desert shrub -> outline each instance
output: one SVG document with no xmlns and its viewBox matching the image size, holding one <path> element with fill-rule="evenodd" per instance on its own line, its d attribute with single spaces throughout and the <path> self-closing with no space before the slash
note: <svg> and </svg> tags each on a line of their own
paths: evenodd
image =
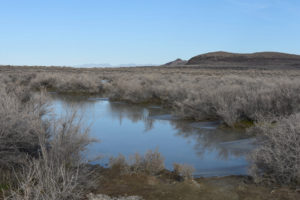
<svg viewBox="0 0 300 200">
<path fill-rule="evenodd" d="M 111 157 L 109 161 L 109 166 L 110 168 L 118 170 L 121 174 L 126 174 L 130 173 L 130 167 L 124 155 L 120 154 L 118 155 L 120 156 L 115 157 Z"/>
<path fill-rule="evenodd" d="M 14 84 L 15 85 L 19 85 L 25 87 L 23 86 L 28 86 L 35 77 L 36 79 L 37 74 L 35 73 L 29 73 L 25 72 L 23 73 L 17 73 L 9 74 L 7 77 L 3 78 L 3 82 L 6 84 L 10 82 Z"/>
<path fill-rule="evenodd" d="M 140 172 L 140 171 L 153 175 L 157 174 L 165 168 L 164 163 L 164 159 L 158 151 L 157 148 L 155 151 L 149 150 L 146 153 L 143 157 L 138 154 L 137 154 L 132 157 L 131 158 L 131 166 L 133 167 L 134 171 L 136 171 Z"/>
<path fill-rule="evenodd" d="M 57 165 L 60 163 L 53 163 L 52 160 L 48 160 L 48 158 L 43 158 L 41 159 L 36 159 L 28 161 L 27 165 L 24 166 L 22 172 L 18 172 L 16 186 L 11 189 L 9 195 L 8 193 L 5 199 L 10 200 L 24 200 L 39 199 L 43 200 L 70 199 L 83 199 L 83 191 L 81 191 L 77 184 L 79 176 L 78 178 L 79 173 L 74 169 L 69 169 L 63 164 Z"/>
<path fill-rule="evenodd" d="M 81 74 L 79 75 L 71 73 L 54 73 L 50 74 L 44 73 L 43 74 L 39 74 L 36 78 L 31 81 L 31 88 L 36 89 L 45 88 L 49 89 L 54 90 L 57 92 L 66 93 L 100 93 L 104 91 L 104 87 L 105 83 L 102 83 L 100 78 L 98 76 L 94 75 L 89 75 Z"/>
<path fill-rule="evenodd" d="M 153 151 L 149 149 L 144 156 L 142 156 L 137 153 L 132 156 L 131 155 L 129 160 L 128 160 L 122 155 L 121 154 L 117 157 L 115 158 L 111 158 L 110 161 L 109 166 L 113 168 L 119 169 L 122 174 L 135 174 L 144 173 L 152 175 L 156 175 L 160 172 L 165 169 L 164 163 L 164 159 L 158 151 L 158 150 Z"/>
<path fill-rule="evenodd" d="M 281 184 L 300 184 L 300 114 L 294 114 L 288 117 L 263 120 L 256 124 L 256 126 L 250 130 L 255 133 L 259 138 L 260 144 L 258 148 L 252 153 L 251 158 L 252 164 L 251 173 L 257 182 L 261 182 Z"/>
<path fill-rule="evenodd" d="M 280 70 L 232 70 L 228 69 L 224 70 L 180 68 L 137 68 L 115 69 L 99 69 L 45 68 L 38 68 L 41 72 L 38 73 L 28 67 L 23 76 L 23 71 L 19 72 L 15 69 L 14 74 L 10 74 L 11 78 L 5 78 L 5 82 L 9 79 L 15 84 L 20 84 L 19 80 L 24 80 L 23 82 L 29 85 L 34 89 L 47 88 L 63 93 L 89 93 L 104 94 L 113 100 L 121 100 L 134 103 L 141 103 L 158 102 L 172 109 L 176 115 L 195 120 L 222 120 L 226 125 L 233 126 L 242 121 L 257 121 L 261 116 L 268 117 L 272 117 L 287 116 L 300 111 L 300 91 L 299 70 L 284 71 Z M 37 74 L 32 75 L 32 70 Z M 103 79 L 108 80 L 103 82 Z"/>
<path fill-rule="evenodd" d="M 0 89 L 1 94 L 0 101 L 0 168 L 7 168 L 22 164 L 27 155 L 37 157 L 40 148 L 39 143 L 39 137 L 45 133 L 43 128 L 46 128 L 46 124 L 40 118 L 45 114 L 46 106 L 45 100 L 43 96 L 29 95 L 30 91 L 18 88 L 16 88 L 8 93 L 4 89 Z"/>
<path fill-rule="evenodd" d="M 76 166 L 82 163 L 85 163 L 85 160 L 83 160 L 84 153 L 86 150 L 86 148 L 90 143 L 98 141 L 89 137 L 89 129 L 84 127 L 82 124 L 81 119 L 77 114 L 77 112 L 72 110 L 64 116 L 60 118 L 56 119 L 51 119 L 49 125 L 48 131 L 48 135 L 50 135 L 50 138 L 44 138 L 47 139 L 43 142 L 51 148 L 48 154 L 51 158 L 51 160 L 55 160 L 59 163 L 65 163 L 71 166 Z"/>
<path fill-rule="evenodd" d="M 299 111 L 300 95 L 299 87 L 300 83 L 297 79 L 292 81 L 284 79 L 265 79 L 244 77 L 240 78 L 240 77 L 229 76 L 220 80 L 207 79 L 198 89 L 192 89 L 183 101 L 177 101 L 176 104 L 177 109 L 182 116 L 186 117 L 190 117 L 197 120 L 210 119 L 222 119 L 228 126 L 233 126 L 240 121 L 257 121 L 260 116 L 270 117 L 279 116 L 286 116 Z"/>
<path fill-rule="evenodd" d="M 174 173 L 184 178 L 185 179 L 192 179 L 193 177 L 193 173 L 195 170 L 196 169 L 192 166 L 187 164 L 182 164 L 174 163 L 173 165 L 173 169 Z"/>
<path fill-rule="evenodd" d="M 49 88 L 47 89 L 52 88 L 50 89 L 54 88 L 57 83 L 58 80 L 57 77 L 53 76 L 54 75 L 50 75 L 42 76 L 44 75 L 40 75 L 35 78 L 37 79 L 34 79 L 31 83 L 31 88 L 38 90 L 41 88 Z"/>
<path fill-rule="evenodd" d="M 257 121 L 259 116 L 282 116 L 291 114 L 299 111 L 300 95 L 300 81 L 297 79 L 291 80 L 284 77 L 257 77 L 228 75 L 223 77 L 213 76 L 172 75 L 170 74 L 158 74 L 152 73 L 144 75 L 126 75 L 114 77 L 110 86 L 107 90 L 111 99 L 125 100 L 134 103 L 142 103 L 154 101 L 162 103 L 173 108 L 177 114 L 185 118 L 190 118 L 195 120 L 220 119 L 230 126 L 234 126 L 238 121 Z"/>
<path fill-rule="evenodd" d="M 132 77 L 130 80 L 126 79 L 130 77 L 121 77 L 116 79 L 115 79 L 111 86 L 109 88 L 109 96 L 111 99 L 118 100 L 122 100 L 129 101 L 135 103 L 140 103 L 149 101 L 153 98 L 153 94 L 151 90 L 146 83 L 146 80 L 141 80 L 141 79 L 137 77 Z M 144 91 L 143 93 L 140 91 Z"/>
<path fill-rule="evenodd" d="M 28 86 L 33 79 L 36 78 L 37 74 L 35 73 L 27 73 L 25 74 L 18 79 L 20 85 L 23 86 Z"/>
<path fill-rule="evenodd" d="M 44 116 L 47 111 L 47 103 L 44 94 L 33 94 L 27 88 L 9 87 L 0 88 L 1 97 L 0 98 L 0 180 L 1 190 L 4 190 L 5 199 L 17 200 L 18 199 L 38 199 L 45 200 L 68 199 L 82 199 L 84 194 L 84 188 L 88 171 L 84 173 L 81 169 L 85 163 L 83 155 L 87 145 L 94 141 L 88 137 L 88 129 L 84 129 L 81 125 L 80 120 L 74 112 L 59 119 L 53 119 Z"/>
<path fill-rule="evenodd" d="M 82 199 L 86 195 L 81 184 L 87 181 L 86 178 L 87 174 L 83 173 L 82 169 L 84 162 L 82 158 L 82 154 L 89 143 L 93 141 L 87 135 L 88 131 L 80 128 L 78 123 L 75 119 L 75 113 L 70 116 L 51 123 L 49 130 L 50 138 L 39 138 L 41 150 L 39 157 L 33 159 L 28 158 L 26 163 L 22 166 L 22 170 L 19 170 L 16 175 L 17 182 L 5 199 L 15 200 L 20 199 L 39 199 L 43 200 L 70 199 Z M 93 180 L 89 179 L 90 183 Z"/>
<path fill-rule="evenodd" d="M 98 93 L 102 92 L 102 83 L 97 81 L 93 76 L 86 76 L 82 75 L 78 77 L 76 76 L 68 76 L 60 81 L 56 86 L 56 91 L 60 92 L 69 93 L 67 92 L 82 93 Z"/>
</svg>

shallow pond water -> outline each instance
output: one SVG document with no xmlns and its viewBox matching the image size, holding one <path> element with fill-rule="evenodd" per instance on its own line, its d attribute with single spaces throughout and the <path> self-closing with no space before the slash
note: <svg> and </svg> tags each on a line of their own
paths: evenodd
<svg viewBox="0 0 300 200">
<path fill-rule="evenodd" d="M 247 174 L 247 169 L 248 163 L 246 157 L 249 152 L 254 148 L 253 139 L 249 138 L 243 131 L 219 128 L 219 122 L 193 122 L 180 119 L 170 114 L 171 112 L 156 105 L 134 105 L 121 102 L 112 102 L 105 98 L 64 95 L 58 95 L 52 92 L 52 107 L 55 114 L 60 115 L 72 107 L 77 109 L 82 116 L 85 123 L 90 124 L 91 132 L 91 136 L 100 140 L 100 143 L 95 143 L 89 146 L 88 156 L 91 158 L 102 154 L 102 159 L 96 162 L 105 166 L 111 156 L 118 156 L 120 153 L 126 156 L 132 155 L 137 152 L 143 154 L 149 150 L 153 150 L 158 149 L 165 159 L 166 168 L 171 169 L 174 162 L 179 163 L 184 163 L 192 165 L 196 170 L 194 176 L 218 176 Z"/>
</svg>

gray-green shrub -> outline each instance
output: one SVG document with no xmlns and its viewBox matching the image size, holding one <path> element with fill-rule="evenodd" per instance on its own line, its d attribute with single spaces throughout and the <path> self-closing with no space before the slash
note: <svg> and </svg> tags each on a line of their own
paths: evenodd
<svg viewBox="0 0 300 200">
<path fill-rule="evenodd" d="M 5 199 L 9 200 L 34 199 L 42 200 L 73 199 L 82 199 L 86 195 L 84 189 L 88 185 L 86 182 L 87 172 L 81 170 L 85 163 L 83 157 L 83 153 L 87 145 L 94 141 L 88 137 L 88 129 L 84 129 L 76 116 L 76 112 L 71 112 L 71 114 L 59 119 L 52 119 L 43 117 L 47 111 L 47 102 L 43 94 L 32 93 L 26 88 L 13 87 L 5 84 L 0 90 L 0 180 L 1 190 L 5 188 L 4 195 Z"/>
<path fill-rule="evenodd" d="M 82 153 L 90 142 L 94 142 L 88 136 L 87 130 L 82 130 L 75 118 L 75 114 L 72 115 L 51 123 L 49 129 L 50 138 L 40 137 L 39 142 L 41 151 L 37 158 L 33 158 L 27 157 L 26 162 L 22 165 L 21 170 L 16 171 L 16 179 L 15 186 L 12 187 L 5 199 L 10 200 L 30 200 L 34 199 L 41 200 L 55 200 L 59 199 L 64 200 L 75 199 L 82 199 L 86 196 L 85 185 L 93 183 L 93 180 L 87 178 L 88 173 L 83 172 L 82 167 L 83 169 L 85 163 L 82 158 Z"/>
<path fill-rule="evenodd" d="M 286 116 L 300 111 L 300 87 L 299 70 L 254 70 L 250 68 L 242 70 L 223 69 L 171 68 L 160 67 L 152 68 L 83 69 L 69 68 L 50 68 L 36 67 L 19 68 L 15 67 L 9 71 L 12 83 L 22 85 L 23 81 L 33 89 L 50 88 L 58 92 L 77 93 L 93 93 L 104 95 L 109 97 L 113 100 L 121 100 L 136 103 L 160 102 L 167 106 L 172 107 L 176 114 L 186 118 L 197 120 L 217 119 L 222 120 L 229 126 L 235 126 L 237 122 L 246 121 L 257 121 L 261 116 L 268 117 Z M 103 82 L 104 79 L 109 81 Z"/>
<path fill-rule="evenodd" d="M 259 147 L 252 153 L 251 157 L 252 167 L 250 172 L 257 182 L 261 182 L 281 184 L 300 184 L 300 113 L 283 118 L 284 117 L 260 121 L 251 131 L 256 134 L 260 141 Z"/>
</svg>

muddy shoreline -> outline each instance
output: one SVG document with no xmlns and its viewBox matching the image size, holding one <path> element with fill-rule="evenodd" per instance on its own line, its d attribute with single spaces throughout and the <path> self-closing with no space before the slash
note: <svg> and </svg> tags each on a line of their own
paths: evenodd
<svg viewBox="0 0 300 200">
<path fill-rule="evenodd" d="M 98 165 L 93 165 L 93 178 L 97 180 L 97 184 L 91 192 L 94 194 L 103 194 L 111 197 L 138 196 L 148 200 L 153 200 L 162 199 L 167 200 L 182 199 L 187 200 L 210 199 L 218 200 L 249 199 L 255 199 L 259 200 L 270 199 L 300 199 L 300 193 L 299 188 L 283 186 L 279 187 L 260 184 L 255 183 L 250 176 L 233 176 L 217 177 L 195 178 L 192 180 L 185 180 L 170 171 L 166 170 L 155 176 L 145 174 L 125 175 L 121 175 L 118 170 L 105 168 Z"/>
</svg>

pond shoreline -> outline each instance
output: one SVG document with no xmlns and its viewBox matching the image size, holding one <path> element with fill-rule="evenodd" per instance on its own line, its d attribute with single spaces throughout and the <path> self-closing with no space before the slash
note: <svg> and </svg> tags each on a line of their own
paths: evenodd
<svg viewBox="0 0 300 200">
<path fill-rule="evenodd" d="M 53 99 L 55 113 L 62 113 L 70 107 L 76 107 L 78 114 L 84 113 L 83 120 L 87 120 L 92 124 L 91 129 L 91 136 L 97 138 L 101 143 L 92 145 L 89 151 L 97 157 L 96 152 L 106 155 L 100 162 L 103 166 L 108 165 L 110 157 L 115 157 L 122 153 L 128 159 L 136 153 L 144 153 L 149 150 L 153 150 L 158 148 L 159 151 L 166 160 L 166 167 L 171 170 L 173 163 L 189 164 L 196 167 L 195 176 L 208 176 L 247 175 L 247 166 L 246 155 L 254 147 L 246 134 L 244 134 L 242 129 L 236 129 L 223 127 L 221 121 L 202 121 L 186 120 L 170 114 L 172 112 L 160 105 L 154 104 L 132 104 L 120 101 L 116 102 L 103 97 L 84 95 L 71 95 L 50 93 Z M 235 148 L 230 148 L 225 142 L 231 142 L 235 144 Z"/>
<path fill-rule="evenodd" d="M 260 200 L 267 199 L 299 199 L 300 194 L 297 188 L 289 187 L 279 187 L 260 184 L 256 184 L 250 176 L 235 176 L 195 178 L 191 180 L 183 180 L 174 175 L 172 171 L 165 170 L 160 174 L 156 176 L 146 175 L 148 174 L 120 175 L 118 171 L 114 169 L 105 169 L 99 166 L 93 166 L 96 168 L 94 177 L 97 177 L 98 181 L 97 185 L 90 193 L 107 195 L 113 197 L 139 196 L 143 199 L 150 200 L 162 199 L 166 200 L 181 199 L 197 200 L 200 199 L 218 199 L 222 200 L 243 199 L 256 199 Z"/>
</svg>

